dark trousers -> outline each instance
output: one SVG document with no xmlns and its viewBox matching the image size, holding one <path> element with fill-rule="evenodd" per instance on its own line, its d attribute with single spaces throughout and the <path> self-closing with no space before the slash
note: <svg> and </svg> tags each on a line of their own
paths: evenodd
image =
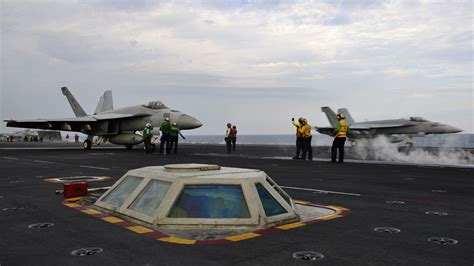
<svg viewBox="0 0 474 266">
<path fill-rule="evenodd" d="M 152 151 L 151 144 L 151 137 L 148 137 L 144 139 L 145 151 L 146 153 L 150 153 Z"/>
<path fill-rule="evenodd" d="M 302 148 L 302 139 L 301 137 L 297 137 L 296 140 L 296 154 L 294 158 L 299 158 Z"/>
<path fill-rule="evenodd" d="M 311 140 L 312 142 L 312 136 L 308 137 L 302 138 L 301 142 L 302 150 L 302 159 L 306 159 L 307 158 L 311 160 L 312 160 L 313 156 L 312 151 Z M 309 157 L 306 157 L 307 156 Z"/>
<path fill-rule="evenodd" d="M 231 142 L 232 146 L 232 150 L 235 151 L 236 149 L 236 137 L 230 137 Z"/>
<path fill-rule="evenodd" d="M 227 145 L 227 151 L 230 152 L 231 152 L 232 143 L 231 138 L 227 137 L 225 137 L 226 147 Z"/>
<path fill-rule="evenodd" d="M 332 145 L 331 152 L 331 160 L 332 162 L 336 162 L 336 158 L 337 150 L 339 150 L 339 162 L 341 162 L 342 163 L 344 159 L 344 146 L 346 139 L 345 137 L 335 137 Z"/>
<path fill-rule="evenodd" d="M 170 137 L 169 146 L 167 149 L 167 154 L 171 153 L 171 151 L 173 148 L 174 146 L 174 151 L 175 155 L 177 153 L 178 145 L 178 137 Z"/>
<path fill-rule="evenodd" d="M 160 153 L 164 153 L 164 149 L 166 148 L 167 153 L 168 151 L 168 150 L 170 138 L 169 134 L 167 134 L 163 133 L 160 139 L 160 147 L 159 151 Z"/>
</svg>

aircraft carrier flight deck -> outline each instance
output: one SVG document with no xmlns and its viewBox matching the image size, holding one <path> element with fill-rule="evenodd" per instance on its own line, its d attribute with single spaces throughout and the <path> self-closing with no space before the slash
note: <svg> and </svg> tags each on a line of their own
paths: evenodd
<svg viewBox="0 0 474 266">
<path fill-rule="evenodd" d="M 474 237 L 474 168 L 470 165 L 452 167 L 446 166 L 355 161 L 349 160 L 342 164 L 331 164 L 320 147 L 314 147 L 318 159 L 313 161 L 290 160 L 294 147 L 276 147 L 253 145 L 240 145 L 235 153 L 227 154 L 224 145 L 182 144 L 178 155 L 145 154 L 140 145 L 129 151 L 122 147 L 105 145 L 84 152 L 80 144 L 66 143 L 11 143 L 1 142 L 0 147 L 0 240 L 0 265 L 307 265 L 311 264 L 326 265 L 472 265 L 474 261 L 473 247 Z M 177 163 L 198 163 L 264 170 L 295 200 L 323 206 L 338 206 L 344 213 L 317 222 L 277 229 L 272 228 L 219 242 L 193 241 L 171 241 L 140 227 L 114 224 L 115 220 L 97 216 L 95 212 L 74 209 L 75 204 L 65 203 L 63 195 L 55 193 L 63 186 L 44 181 L 50 178 L 84 176 L 111 177 L 103 181 L 89 182 L 89 188 L 107 187 L 113 184 L 129 170 L 146 166 L 166 165 Z M 95 248 L 76 256 L 75 252 L 84 248 Z"/>
</svg>

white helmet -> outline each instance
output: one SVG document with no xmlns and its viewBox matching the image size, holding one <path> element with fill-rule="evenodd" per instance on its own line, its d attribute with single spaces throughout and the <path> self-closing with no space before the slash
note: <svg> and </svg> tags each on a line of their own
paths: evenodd
<svg viewBox="0 0 474 266">
<path fill-rule="evenodd" d="M 177 126 L 177 123 L 175 122 L 172 123 L 173 126 Z"/>
<path fill-rule="evenodd" d="M 165 121 L 170 121 L 170 119 L 171 118 L 167 117 L 166 116 Z"/>
<path fill-rule="evenodd" d="M 146 123 L 146 125 L 144 125 L 148 128 L 151 127 L 151 123 Z"/>
</svg>

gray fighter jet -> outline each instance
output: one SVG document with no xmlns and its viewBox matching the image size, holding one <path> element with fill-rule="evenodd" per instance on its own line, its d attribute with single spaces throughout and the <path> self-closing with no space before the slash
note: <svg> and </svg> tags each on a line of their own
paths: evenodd
<svg viewBox="0 0 474 266">
<path fill-rule="evenodd" d="M 412 145 L 412 137 L 423 136 L 429 134 L 438 134 L 457 133 L 462 131 L 462 130 L 452 126 L 426 120 L 420 117 L 415 117 L 387 120 L 370 121 L 362 122 L 356 122 L 346 108 L 340 108 L 337 113 L 343 114 L 347 123 L 350 125 L 350 131 L 348 137 L 351 141 L 352 144 L 356 144 L 359 139 L 370 139 L 380 135 L 386 135 L 392 143 L 400 142 L 406 140 L 408 145 Z M 338 122 L 336 113 L 329 107 L 322 107 L 321 109 L 326 115 L 332 127 L 314 127 L 318 132 L 326 135 L 333 136 L 334 132 L 334 128 Z"/>
<path fill-rule="evenodd" d="M 178 127 L 183 130 L 194 129 L 202 126 L 201 122 L 190 115 L 184 114 L 177 110 L 172 110 L 160 101 L 153 101 L 146 104 L 126 107 L 118 109 L 113 109 L 112 91 L 106 91 L 100 99 L 93 115 L 88 115 L 76 100 L 67 87 L 62 87 L 61 90 L 68 100 L 76 117 L 72 118 L 39 119 L 29 120 L 5 120 L 7 127 L 12 127 L 42 129 L 48 129 L 81 132 L 88 135 L 88 137 L 83 144 L 84 149 L 91 149 L 93 136 L 98 136 L 97 144 L 100 144 L 109 142 L 114 144 L 123 145 L 128 149 L 132 149 L 133 145 L 143 142 L 142 136 L 134 132 L 141 131 L 148 122 L 152 124 L 154 133 L 158 132 L 159 127 L 165 118 L 169 118 L 171 122 L 176 122 Z"/>
</svg>

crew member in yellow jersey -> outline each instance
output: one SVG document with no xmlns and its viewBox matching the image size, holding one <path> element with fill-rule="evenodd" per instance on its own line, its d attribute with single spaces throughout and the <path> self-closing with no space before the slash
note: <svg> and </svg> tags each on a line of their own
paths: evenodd
<svg viewBox="0 0 474 266">
<path fill-rule="evenodd" d="M 292 123 L 296 128 L 296 155 L 291 159 L 299 159 L 301 158 L 300 155 L 302 148 L 302 141 L 300 129 L 302 125 L 301 126 L 303 117 L 300 117 L 297 122 L 293 117 L 292 119 Z"/>
<path fill-rule="evenodd" d="M 336 163 L 336 160 L 337 150 L 339 150 L 339 158 L 338 163 L 343 163 L 344 157 L 344 146 L 347 136 L 349 132 L 349 126 L 345 120 L 345 118 L 342 114 L 338 114 L 337 116 L 338 122 L 334 130 L 335 136 L 332 146 L 331 151 L 331 162 Z"/>
<path fill-rule="evenodd" d="M 313 159 L 312 149 L 311 145 L 312 137 L 311 131 L 311 127 L 308 123 L 307 119 L 303 118 L 301 122 L 301 126 L 299 129 L 301 137 L 302 155 L 301 159 L 306 160 L 306 159 L 311 160 Z"/>
</svg>

